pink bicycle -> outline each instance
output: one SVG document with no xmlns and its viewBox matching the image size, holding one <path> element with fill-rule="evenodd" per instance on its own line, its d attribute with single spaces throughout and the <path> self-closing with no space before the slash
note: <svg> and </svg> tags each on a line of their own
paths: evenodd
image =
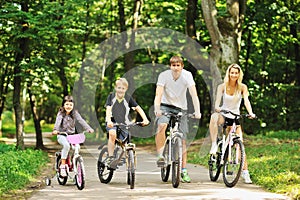
<svg viewBox="0 0 300 200">
<path fill-rule="evenodd" d="M 67 139 L 72 146 L 72 150 L 73 148 L 72 154 L 68 153 L 70 154 L 67 157 L 66 163 L 68 166 L 67 176 L 63 177 L 60 175 L 61 153 L 60 151 L 56 152 L 55 155 L 55 164 L 54 166 L 56 174 L 51 178 L 47 177 L 46 180 L 46 185 L 50 186 L 51 184 L 51 179 L 56 176 L 57 180 L 60 185 L 65 185 L 69 177 L 76 181 L 75 182 L 76 185 L 79 190 L 83 189 L 85 185 L 85 171 L 84 166 L 83 159 L 79 152 L 80 147 L 75 144 L 80 144 L 84 142 L 85 140 L 85 134 L 84 132 L 79 134 L 69 135 L 68 134 L 64 132 L 60 132 L 59 134 L 67 137 Z M 73 177 L 71 176 L 71 172 L 73 172 Z"/>
</svg>

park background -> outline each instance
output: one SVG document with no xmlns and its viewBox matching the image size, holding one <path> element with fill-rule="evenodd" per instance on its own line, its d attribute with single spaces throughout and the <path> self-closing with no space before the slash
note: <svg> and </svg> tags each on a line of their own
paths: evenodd
<svg viewBox="0 0 300 200">
<path fill-rule="evenodd" d="M 203 63 L 203 70 L 198 70 L 185 59 L 185 68 L 193 73 L 196 83 L 203 116 L 199 123 L 199 127 L 196 138 L 206 137 L 216 85 L 220 83 L 228 64 L 239 63 L 244 72 L 244 83 L 248 85 L 253 109 L 258 118 L 244 124 L 245 133 L 250 137 L 259 137 L 278 138 L 274 141 L 268 139 L 264 142 L 276 144 L 293 157 L 289 167 L 288 173 L 292 173 L 292 178 L 286 182 L 295 184 L 298 189 L 292 193 L 299 193 L 299 157 L 300 58 L 299 49 L 299 2 L 295 0 L 284 1 L 280 0 L 255 1 L 251 0 L 223 0 L 219 1 L 201 0 L 175 0 L 171 2 L 149 0 L 145 1 L 137 0 L 133 1 L 123 0 L 100 1 L 87 0 L 27 1 L 0 1 L 0 66 L 0 138 L 15 137 L 17 149 L 25 150 L 24 133 L 36 133 L 36 149 L 44 149 L 42 133 L 51 129 L 63 97 L 73 92 L 74 86 L 79 87 L 86 80 L 84 75 L 90 71 L 84 64 L 90 53 L 103 42 L 121 33 L 125 33 L 124 49 L 129 49 L 136 44 L 134 32 L 142 28 L 165 28 L 186 35 L 202 47 L 200 51 L 209 54 L 209 59 Z M 89 122 L 95 127 L 98 122 L 103 129 L 105 110 L 104 106 L 107 96 L 113 89 L 115 80 L 140 65 L 149 64 L 149 71 L 157 71 L 161 65 L 167 66 L 170 58 L 175 52 L 145 47 L 121 55 L 102 71 L 95 92 L 95 105 L 86 106 L 83 98 L 76 102 L 78 110 L 96 113 L 97 119 Z M 133 90 L 133 96 L 143 108 L 150 115 L 155 93 L 155 82 Z M 207 72 L 220 71 L 222 76 L 215 75 L 209 86 L 204 80 L 203 76 Z M 100 127 L 91 140 L 98 141 L 105 138 Z M 130 86 L 134 89 L 135 81 L 144 73 L 136 73 L 130 81 Z M 113 54 L 116 47 L 113 45 L 107 48 L 108 55 Z M 180 40 L 170 34 L 171 39 L 180 44 Z M 274 164 L 278 169 L 287 167 Z M 281 146 L 288 143 L 287 147 Z M 287 149 L 293 146 L 293 150 Z"/>
</svg>

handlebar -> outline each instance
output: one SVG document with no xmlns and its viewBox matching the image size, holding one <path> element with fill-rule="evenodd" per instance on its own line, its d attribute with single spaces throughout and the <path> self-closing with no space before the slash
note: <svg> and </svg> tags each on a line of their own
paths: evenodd
<svg viewBox="0 0 300 200">
<path fill-rule="evenodd" d="M 86 131 L 81 132 L 83 133 L 74 134 L 70 134 L 70 135 L 66 132 L 59 132 L 58 135 L 62 135 L 66 136 L 67 139 L 70 144 L 74 145 L 82 143 L 84 143 L 85 139 L 85 135 Z"/>
<path fill-rule="evenodd" d="M 128 124 L 122 123 L 113 123 L 114 126 L 122 126 L 127 128 L 132 127 L 137 125 L 141 125 L 144 123 L 140 122 L 136 122 Z"/>
<path fill-rule="evenodd" d="M 257 118 L 257 116 L 254 117 L 254 118 L 250 116 L 252 115 L 248 114 L 237 114 L 232 112 L 228 110 L 222 110 L 219 112 L 225 113 L 223 114 L 228 114 L 229 113 L 233 115 L 237 118 L 238 117 L 242 117 L 240 118 L 245 117 L 252 119 Z"/>
<path fill-rule="evenodd" d="M 73 134 L 69 134 L 66 132 L 58 132 L 57 135 L 62 135 L 66 136 L 71 135 L 75 135 Z M 84 131 L 82 132 L 77 134 L 84 134 L 88 132 L 86 131 Z"/>
<path fill-rule="evenodd" d="M 177 113 L 169 112 L 163 112 L 162 115 L 168 116 L 172 116 L 178 118 L 182 117 L 183 116 L 187 116 L 191 118 L 194 118 L 195 116 L 195 114 L 185 113 L 181 112 Z"/>
</svg>

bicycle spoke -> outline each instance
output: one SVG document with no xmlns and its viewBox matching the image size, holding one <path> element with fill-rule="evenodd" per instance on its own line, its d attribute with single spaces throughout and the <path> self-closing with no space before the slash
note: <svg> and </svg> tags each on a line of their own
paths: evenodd
<svg viewBox="0 0 300 200">
<path fill-rule="evenodd" d="M 223 170 L 223 176 L 224 182 L 226 186 L 231 187 L 235 186 L 239 179 L 244 163 L 245 155 L 244 151 L 244 147 L 240 139 L 233 140 L 233 144 L 230 149 L 228 147 L 225 154 L 225 160 Z"/>
</svg>

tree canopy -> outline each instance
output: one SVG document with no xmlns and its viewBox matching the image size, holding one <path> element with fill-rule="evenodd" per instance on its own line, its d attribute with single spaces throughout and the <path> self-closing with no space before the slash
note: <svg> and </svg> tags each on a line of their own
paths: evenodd
<svg viewBox="0 0 300 200">
<path fill-rule="evenodd" d="M 37 135 L 41 134 L 40 122 L 53 123 L 63 96 L 75 92 L 87 92 L 87 97 L 93 92 L 93 106 L 88 107 L 84 105 L 87 100 L 84 96 L 77 99 L 78 110 L 84 109 L 94 113 L 92 123 L 98 123 L 103 127 L 104 119 L 104 106 L 107 96 L 113 89 L 115 79 L 124 76 L 132 77 L 129 81 L 134 96 L 142 107 L 151 115 L 154 96 L 157 73 L 167 67 L 169 58 L 174 54 L 192 55 L 190 59 L 185 58 L 185 67 L 192 72 L 196 82 L 203 115 L 199 126 L 207 127 L 212 108 L 213 93 L 216 84 L 205 82 L 212 79 L 205 74 L 215 66 L 220 72 L 218 83 L 224 75 L 224 70 L 230 62 L 238 62 L 244 71 L 244 82 L 248 85 L 252 107 L 259 120 L 248 124 L 245 128 L 250 134 L 265 130 L 299 130 L 299 116 L 300 98 L 299 89 L 300 80 L 299 33 L 299 2 L 294 0 L 240 1 L 228 0 L 217 1 L 177 0 L 170 2 L 149 0 L 145 1 L 112 0 L 108 1 L 83 0 L 35 1 L 6 1 L 0 3 L 0 73 L 0 118 L 4 111 L 14 111 L 17 130 L 16 136 L 21 140 L 24 119 L 34 118 Z M 153 36 L 150 43 L 148 38 L 139 37 L 138 32 L 142 28 L 165 28 L 175 32 L 165 39 L 161 39 L 159 34 Z M 200 46 L 189 47 L 177 33 L 185 35 L 196 42 Z M 193 61 L 201 61 L 202 68 L 198 69 Z M 172 48 L 173 41 L 180 45 L 178 49 Z M 99 46 L 107 47 L 98 54 Z M 42 148 L 41 138 L 36 146 Z M 168 48 L 163 48 L 158 42 L 162 42 Z M 202 57 L 197 57 L 199 51 Z M 134 48 L 141 44 L 141 48 Z"/>
</svg>

